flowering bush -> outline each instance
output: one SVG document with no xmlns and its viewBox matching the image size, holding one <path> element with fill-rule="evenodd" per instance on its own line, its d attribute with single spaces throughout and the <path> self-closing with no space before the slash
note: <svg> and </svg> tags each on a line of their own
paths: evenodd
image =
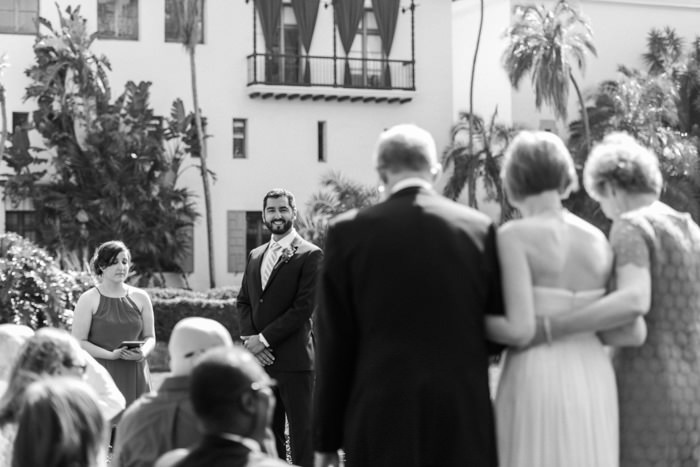
<svg viewBox="0 0 700 467">
<path fill-rule="evenodd" d="M 82 272 L 68 272 L 61 270 L 56 261 L 42 248 L 14 233 L 0 234 L 0 323 L 8 323 L 23 324 L 35 329 L 46 326 L 69 328 L 72 323 L 72 310 L 80 294 L 92 285 L 89 275 Z"/>
</svg>

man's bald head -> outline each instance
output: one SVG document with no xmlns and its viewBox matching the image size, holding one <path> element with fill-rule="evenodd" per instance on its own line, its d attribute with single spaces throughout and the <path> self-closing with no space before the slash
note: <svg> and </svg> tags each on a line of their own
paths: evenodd
<svg viewBox="0 0 700 467">
<path fill-rule="evenodd" d="M 233 343 L 229 332 L 222 324 L 211 319 L 199 317 L 191 317 L 180 320 L 174 327 L 169 341 L 168 348 L 171 360 L 171 372 L 175 375 L 189 375 L 194 365 L 195 357 L 209 349 L 221 346 L 232 347 Z"/>
<path fill-rule="evenodd" d="M 375 151 L 376 168 L 379 173 L 398 174 L 403 172 L 414 173 L 422 173 L 426 175 L 435 175 L 439 167 L 436 144 L 430 133 L 414 124 L 401 124 L 390 128 L 380 135 Z"/>
</svg>

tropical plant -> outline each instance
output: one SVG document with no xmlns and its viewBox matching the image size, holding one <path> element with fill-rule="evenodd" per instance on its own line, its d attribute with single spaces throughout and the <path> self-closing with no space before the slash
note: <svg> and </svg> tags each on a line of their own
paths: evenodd
<svg viewBox="0 0 700 467">
<path fill-rule="evenodd" d="M 593 95 L 594 106 L 591 110 L 591 131 L 594 141 L 600 140 L 611 131 L 623 131 L 629 133 L 657 154 L 665 182 L 661 198 L 676 209 L 689 212 L 698 220 L 700 215 L 697 202 L 700 191 L 700 173 L 698 169 L 698 138 L 681 131 L 678 104 L 678 86 L 669 73 L 655 75 L 620 67 L 618 80 L 603 82 Z M 580 170 L 585 163 L 587 152 L 584 146 L 580 122 L 573 122 L 570 128 L 569 146 Z M 586 199 L 574 197 L 574 204 L 571 209 L 604 229 L 608 225 L 595 205 Z"/>
<path fill-rule="evenodd" d="M 514 8 L 514 18 L 512 26 L 508 28 L 505 34 L 508 44 L 503 56 L 503 64 L 512 86 L 517 90 L 523 77 L 529 72 L 535 93 L 535 105 L 539 111 L 543 102 L 552 107 L 557 118 L 566 121 L 569 90 L 569 82 L 573 85 L 578 99 L 585 131 L 585 145 L 590 146 L 590 133 L 586 106 L 582 93 L 573 73 L 574 65 L 584 73 L 587 53 L 596 54 L 596 49 L 593 43 L 592 31 L 587 20 L 565 0 L 559 0 L 551 11 L 543 5 L 519 5 Z"/>
<path fill-rule="evenodd" d="M 470 201 L 470 206 L 478 208 L 476 192 L 476 182 L 480 178 L 484 185 L 488 200 L 498 202 L 501 209 L 501 222 L 510 219 L 514 214 L 514 210 L 507 200 L 500 176 L 501 164 L 506 148 L 518 129 L 496 123 L 497 109 L 493 113 L 487 127 L 481 117 L 462 112 L 458 121 L 451 129 L 452 143 L 444 151 L 442 161 L 446 171 L 452 170 L 443 191 L 444 195 L 452 199 L 458 199 L 466 184 Z M 469 134 L 467 141 L 464 137 L 465 133 Z M 475 133 L 472 138 L 471 132 Z"/>
<path fill-rule="evenodd" d="M 92 285 L 92 280 L 88 274 L 77 271 L 63 271 L 55 260 L 43 249 L 14 233 L 0 234 L 0 323 L 10 323 L 27 325 L 35 329 L 44 326 L 69 328 L 72 320 L 72 310 L 80 294 Z"/>
<path fill-rule="evenodd" d="M 5 158 L 16 171 L 9 178 L 4 190 L 11 200 L 32 198 L 40 225 L 39 240 L 65 264 L 84 266 L 89 249 L 104 241 L 116 238 L 123 240 L 132 249 L 135 271 L 142 285 L 153 280 L 163 271 L 181 271 L 178 262 L 187 254 L 190 243 L 189 228 L 197 217 L 190 190 L 175 187 L 176 178 L 165 176 L 177 170 L 179 162 L 164 152 L 164 131 L 149 104 L 150 83 L 127 83 L 123 94 L 111 103 L 106 71 L 108 64 L 107 58 L 95 56 L 89 49 L 95 35 L 88 35 L 79 8 L 68 7 L 64 17 L 59 10 L 60 28 L 55 29 L 42 17 L 39 22 L 45 31 L 37 37 L 34 48 L 36 62 L 26 72 L 32 81 L 26 90 L 26 99 L 36 99 L 38 107 L 33 116 L 35 126 L 50 151 L 53 170 L 47 175 L 38 158 L 27 157 L 31 149 L 15 147 Z"/>
<path fill-rule="evenodd" d="M 337 215 L 352 209 L 359 209 L 373 205 L 379 201 L 379 194 L 376 188 L 363 185 L 347 178 L 339 172 L 330 171 L 321 177 L 321 189 L 312 195 L 306 205 L 306 213 L 297 217 L 297 227 L 299 234 L 309 241 L 322 248 L 325 244 L 326 234 L 329 221 Z"/>
<path fill-rule="evenodd" d="M 650 76 L 668 78 L 674 85 L 676 89 L 675 98 L 677 121 L 674 125 L 681 131 L 700 135 L 700 37 L 696 37 L 691 43 L 688 51 L 684 50 L 684 41 L 671 26 L 663 29 L 652 29 L 647 35 L 647 51 L 643 56 Z"/>
<path fill-rule="evenodd" d="M 205 214 L 207 237 L 210 288 L 216 288 L 214 254 L 212 207 L 209 179 L 214 175 L 207 167 L 208 157 L 200 107 L 197 84 L 196 49 L 200 34 L 200 19 L 203 12 L 200 8 L 203 0 L 172 0 L 175 16 L 181 32 L 181 41 L 189 56 L 192 94 L 195 122 L 200 152 L 200 171 L 202 179 L 205 205 Z"/>
</svg>

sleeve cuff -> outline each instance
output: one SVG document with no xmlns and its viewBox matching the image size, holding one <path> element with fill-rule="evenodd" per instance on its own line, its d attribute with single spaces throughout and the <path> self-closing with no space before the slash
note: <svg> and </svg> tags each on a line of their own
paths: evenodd
<svg viewBox="0 0 700 467">
<path fill-rule="evenodd" d="M 268 347 L 269 349 L 270 345 L 267 340 L 263 335 L 262 333 L 258 333 L 260 334 L 258 335 L 260 340 L 264 345 L 267 349 Z"/>
</svg>

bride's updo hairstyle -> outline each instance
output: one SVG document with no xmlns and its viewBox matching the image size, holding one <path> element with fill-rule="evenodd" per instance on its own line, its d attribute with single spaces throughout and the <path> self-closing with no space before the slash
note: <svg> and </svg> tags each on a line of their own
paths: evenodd
<svg viewBox="0 0 700 467">
<path fill-rule="evenodd" d="M 658 159 L 654 153 L 640 144 L 630 135 L 620 132 L 615 132 L 608 135 L 593 148 L 586 162 L 583 175 L 584 185 L 589 195 L 595 199 L 606 194 L 607 187 L 611 186 L 634 194 L 649 193 L 659 195 L 662 189 L 663 181 Z"/>
<path fill-rule="evenodd" d="M 578 181 L 573 160 L 568 150 L 560 138 L 553 133 L 541 131 L 522 131 L 515 137 L 506 150 L 505 159 L 501 174 L 508 196 L 513 201 L 519 201 L 529 196 L 536 195 L 546 191 L 556 190 L 565 198 L 570 192 L 578 189 Z"/>
<path fill-rule="evenodd" d="M 90 262 L 90 267 L 94 275 L 98 277 L 98 278 L 102 276 L 104 270 L 117 262 L 117 258 L 120 253 L 124 252 L 130 260 L 132 258 L 129 250 L 123 242 L 113 240 L 101 244 L 96 250 Z"/>
</svg>

